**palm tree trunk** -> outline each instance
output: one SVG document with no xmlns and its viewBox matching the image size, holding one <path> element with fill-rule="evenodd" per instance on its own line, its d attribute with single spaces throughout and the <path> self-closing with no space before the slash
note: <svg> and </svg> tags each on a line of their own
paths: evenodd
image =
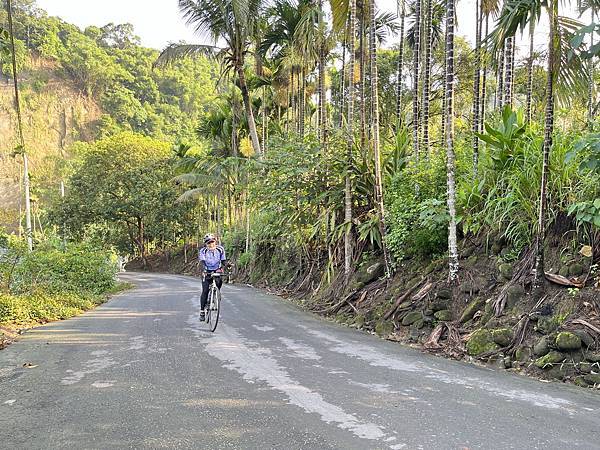
<svg viewBox="0 0 600 450">
<path fill-rule="evenodd" d="M 300 112 L 299 110 L 300 132 L 300 136 L 304 137 L 305 132 L 306 104 L 305 106 L 306 101 L 306 97 L 305 92 L 306 81 L 305 68 L 302 66 L 299 76 L 300 99 L 299 104 Z"/>
<path fill-rule="evenodd" d="M 529 48 L 528 69 L 527 71 L 528 75 L 527 85 L 526 102 L 526 123 L 530 124 L 532 117 L 532 113 L 531 109 L 532 105 L 532 95 L 533 73 L 534 32 L 534 23 L 535 22 L 531 21 L 529 31 L 530 44 Z"/>
<path fill-rule="evenodd" d="M 442 81 L 443 79 L 442 86 L 443 95 L 442 98 L 442 111 L 441 118 L 442 116 L 441 127 L 441 132 L 440 134 L 442 142 L 445 142 L 446 138 L 446 121 L 447 123 L 446 114 L 447 109 L 446 98 L 446 87 L 447 65 L 447 61 L 444 56 L 443 70 Z M 445 47 L 448 40 L 448 28 L 446 22 L 444 33 L 444 45 Z"/>
<path fill-rule="evenodd" d="M 558 63 L 557 59 L 558 41 L 557 37 L 558 21 L 558 0 L 552 0 L 547 8 L 549 19 L 549 39 L 547 75 L 546 96 L 545 126 L 544 131 L 542 176 L 541 179 L 539 209 L 538 224 L 538 232 L 536 240 L 536 250 L 535 269 L 534 288 L 539 288 L 543 285 L 544 273 L 544 245 L 546 230 L 547 188 L 547 184 L 549 169 L 549 157 L 553 141 L 554 119 L 554 82 L 557 75 L 557 67 Z"/>
<path fill-rule="evenodd" d="M 415 5 L 414 41 L 413 60 L 413 81 L 412 85 L 413 95 L 413 152 L 416 160 L 419 160 L 419 132 L 420 128 L 419 119 L 419 94 L 420 44 L 421 14 L 421 0 L 416 0 Z"/>
<path fill-rule="evenodd" d="M 9 29 L 11 52 L 11 57 L 13 81 L 15 109 L 16 110 L 20 152 L 23 158 L 23 184 L 25 195 L 26 233 L 29 252 L 33 251 L 33 242 L 31 216 L 30 181 L 29 174 L 28 159 L 25 150 L 25 145 L 23 131 L 22 118 L 20 106 L 20 102 L 17 70 L 16 63 L 16 56 L 14 38 L 14 32 L 12 10 L 12 0 L 7 0 L 6 7 L 7 12 Z"/>
<path fill-rule="evenodd" d="M 346 124 L 347 139 L 346 158 L 346 170 L 344 200 L 344 218 L 346 225 L 346 229 L 344 237 L 344 273 L 346 282 L 348 282 L 351 269 L 353 249 L 352 246 L 352 188 L 351 184 L 353 151 L 354 132 L 353 128 L 354 122 L 354 104 L 355 90 L 354 76 L 355 54 L 356 11 L 356 0 L 350 0 L 350 14 L 348 23 L 349 31 L 349 58 L 348 67 L 349 75 L 347 101 L 348 110 Z"/>
<path fill-rule="evenodd" d="M 259 159 L 263 158 L 262 150 L 259 141 L 251 103 L 249 93 L 246 82 L 243 66 L 243 62 L 242 62 L 236 66 L 241 90 L 247 116 L 250 136 L 255 153 L 258 155 Z"/>
<path fill-rule="evenodd" d="M 476 0 L 476 31 L 475 54 L 475 68 L 474 73 L 473 96 L 472 122 L 473 146 L 473 171 L 475 178 L 478 172 L 479 150 L 479 139 L 477 135 L 479 131 L 480 95 L 481 63 L 481 49 L 482 9 L 481 0 Z"/>
<path fill-rule="evenodd" d="M 381 236 L 381 240 L 387 277 L 389 276 L 391 266 L 385 238 L 386 234 L 385 225 L 385 211 L 383 199 L 383 192 L 381 162 L 379 134 L 379 115 L 378 92 L 377 51 L 376 47 L 375 30 L 376 26 L 375 17 L 375 0 L 371 0 L 370 9 L 370 25 L 369 29 L 370 45 L 370 68 L 371 75 L 370 79 L 371 87 L 372 113 L 372 141 L 375 171 L 375 197 L 379 218 L 379 225 Z"/>
<path fill-rule="evenodd" d="M 514 66 L 513 62 L 514 52 L 514 37 L 512 36 L 506 39 L 506 43 L 505 52 L 506 56 L 505 67 L 504 95 L 503 103 L 503 107 L 508 106 L 512 108 L 512 98 L 513 76 L 513 72 Z"/>
<path fill-rule="evenodd" d="M 340 129 L 343 127 L 344 119 L 343 121 L 345 105 L 346 87 L 346 69 L 347 71 L 346 62 L 346 48 L 347 44 L 345 36 L 342 47 L 342 65 L 341 69 L 340 92 L 339 104 L 340 102 L 339 113 L 339 120 L 338 125 Z"/>
<path fill-rule="evenodd" d="M 404 39 L 405 17 L 405 11 L 404 0 L 399 0 L 403 2 L 402 3 L 400 18 L 401 18 L 400 27 L 400 35 L 399 52 L 397 74 L 397 93 L 396 110 L 398 129 L 402 122 L 402 84 L 403 80 L 404 48 Z"/>
<path fill-rule="evenodd" d="M 266 148 L 267 142 L 266 144 L 267 138 L 266 140 L 267 127 L 266 100 L 266 89 L 264 85 L 262 88 L 262 106 L 261 104 L 262 114 L 262 155 L 266 155 Z"/>
<path fill-rule="evenodd" d="M 503 104 L 504 82 L 505 59 L 506 53 L 506 48 L 504 45 L 501 50 L 500 60 L 498 68 L 497 81 L 497 87 L 495 97 L 494 105 L 494 109 L 502 108 Z"/>
<path fill-rule="evenodd" d="M 319 0 L 319 46 L 318 53 L 319 51 L 318 83 L 318 120 L 319 138 L 322 146 L 326 145 L 325 144 L 326 135 L 325 98 L 325 63 L 326 65 L 324 35 L 325 33 L 323 19 L 323 13 L 324 15 L 322 0 Z"/>
<path fill-rule="evenodd" d="M 365 60 L 366 56 L 364 40 L 364 35 L 365 9 L 364 4 L 366 0 L 363 0 L 363 4 L 359 26 L 359 34 L 360 32 L 359 41 L 360 75 L 359 88 L 360 110 L 360 137 L 361 149 L 364 149 L 366 145 L 366 79 L 366 67 Z"/>
<path fill-rule="evenodd" d="M 588 63 L 589 67 L 588 102 L 587 107 L 588 115 L 587 119 L 588 125 L 588 130 L 593 132 L 594 120 L 594 105 L 595 101 L 594 88 L 595 62 L 594 58 L 590 58 Z M 591 22 L 593 23 L 595 19 L 595 6 L 591 5 Z M 590 33 L 590 48 L 594 47 L 594 33 Z"/>
<path fill-rule="evenodd" d="M 488 58 L 486 58 L 486 63 L 483 64 L 481 94 L 481 104 L 479 122 L 479 132 L 482 133 L 483 132 L 487 101 L 487 64 Z M 489 15 L 486 15 L 485 24 L 485 38 L 487 39 L 489 32 Z"/>
<path fill-rule="evenodd" d="M 446 73 L 446 136 L 447 158 L 447 184 L 448 188 L 447 197 L 447 203 L 450 217 L 449 224 L 448 242 L 449 256 L 449 281 L 453 283 L 458 282 L 458 272 L 459 268 L 457 244 L 457 239 L 456 208 L 455 203 L 456 197 L 455 174 L 454 128 L 454 31 L 455 9 L 455 0 L 446 0 L 446 7 L 447 38 L 446 47 L 446 60 L 447 64 Z"/>
<path fill-rule="evenodd" d="M 426 14 L 424 27 L 425 45 L 423 90 L 422 111 L 422 134 L 423 132 L 422 146 L 427 155 L 429 154 L 429 123 L 430 91 L 430 76 L 431 68 L 432 46 L 432 0 L 426 0 Z"/>
</svg>

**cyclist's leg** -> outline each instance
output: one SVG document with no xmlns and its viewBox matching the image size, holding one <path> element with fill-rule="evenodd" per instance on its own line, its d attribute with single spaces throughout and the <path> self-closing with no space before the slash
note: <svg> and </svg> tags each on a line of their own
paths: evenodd
<svg viewBox="0 0 600 450">
<path fill-rule="evenodd" d="M 220 277 L 215 277 L 216 284 L 218 289 L 220 290 L 222 286 L 223 281 L 222 276 Z"/>
<path fill-rule="evenodd" d="M 206 307 L 210 286 L 211 276 L 207 274 L 204 278 L 202 282 L 202 290 L 200 306 L 203 311 Z"/>
</svg>

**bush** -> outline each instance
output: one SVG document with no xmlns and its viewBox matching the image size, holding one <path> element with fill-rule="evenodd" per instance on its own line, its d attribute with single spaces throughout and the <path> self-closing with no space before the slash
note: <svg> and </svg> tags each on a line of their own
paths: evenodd
<svg viewBox="0 0 600 450">
<path fill-rule="evenodd" d="M 55 248 L 41 248 L 31 253 L 24 254 L 20 262 L 15 268 L 10 289 L 12 293 L 20 294 L 35 290 L 43 290 L 50 293 L 68 292 L 85 294 L 89 293 L 98 295 L 107 292 L 115 286 L 117 268 L 116 261 L 113 255 L 105 251 L 98 250 L 84 244 L 68 246 L 64 252 Z"/>
</svg>

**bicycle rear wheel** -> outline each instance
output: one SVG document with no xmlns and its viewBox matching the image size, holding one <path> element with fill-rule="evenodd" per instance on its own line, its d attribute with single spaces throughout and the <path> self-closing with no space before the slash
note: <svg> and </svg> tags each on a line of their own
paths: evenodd
<svg viewBox="0 0 600 450">
<path fill-rule="evenodd" d="M 215 332 L 218 322 L 219 318 L 221 297 L 220 290 L 216 287 L 213 292 L 212 300 L 209 307 L 210 315 L 211 313 L 210 320 L 210 326 L 211 332 Z"/>
</svg>

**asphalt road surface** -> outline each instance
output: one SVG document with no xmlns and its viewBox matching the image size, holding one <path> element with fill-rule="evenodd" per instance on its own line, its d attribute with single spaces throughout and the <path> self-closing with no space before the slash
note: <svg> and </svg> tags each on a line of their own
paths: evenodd
<svg viewBox="0 0 600 450">
<path fill-rule="evenodd" d="M 19 341 L 0 352 L 0 449 L 108 449 L 117 448 L 306 449 L 600 449 L 600 394 L 561 384 L 548 384 L 502 372 L 430 356 L 352 329 L 325 322 L 297 309 L 286 301 L 248 287 L 224 285 L 221 322 L 213 335 L 198 321 L 199 287 L 198 279 L 172 275 L 128 273 L 122 276 L 139 287 L 117 296 L 103 306 L 71 320 L 56 322 L 26 332 Z"/>
</svg>

